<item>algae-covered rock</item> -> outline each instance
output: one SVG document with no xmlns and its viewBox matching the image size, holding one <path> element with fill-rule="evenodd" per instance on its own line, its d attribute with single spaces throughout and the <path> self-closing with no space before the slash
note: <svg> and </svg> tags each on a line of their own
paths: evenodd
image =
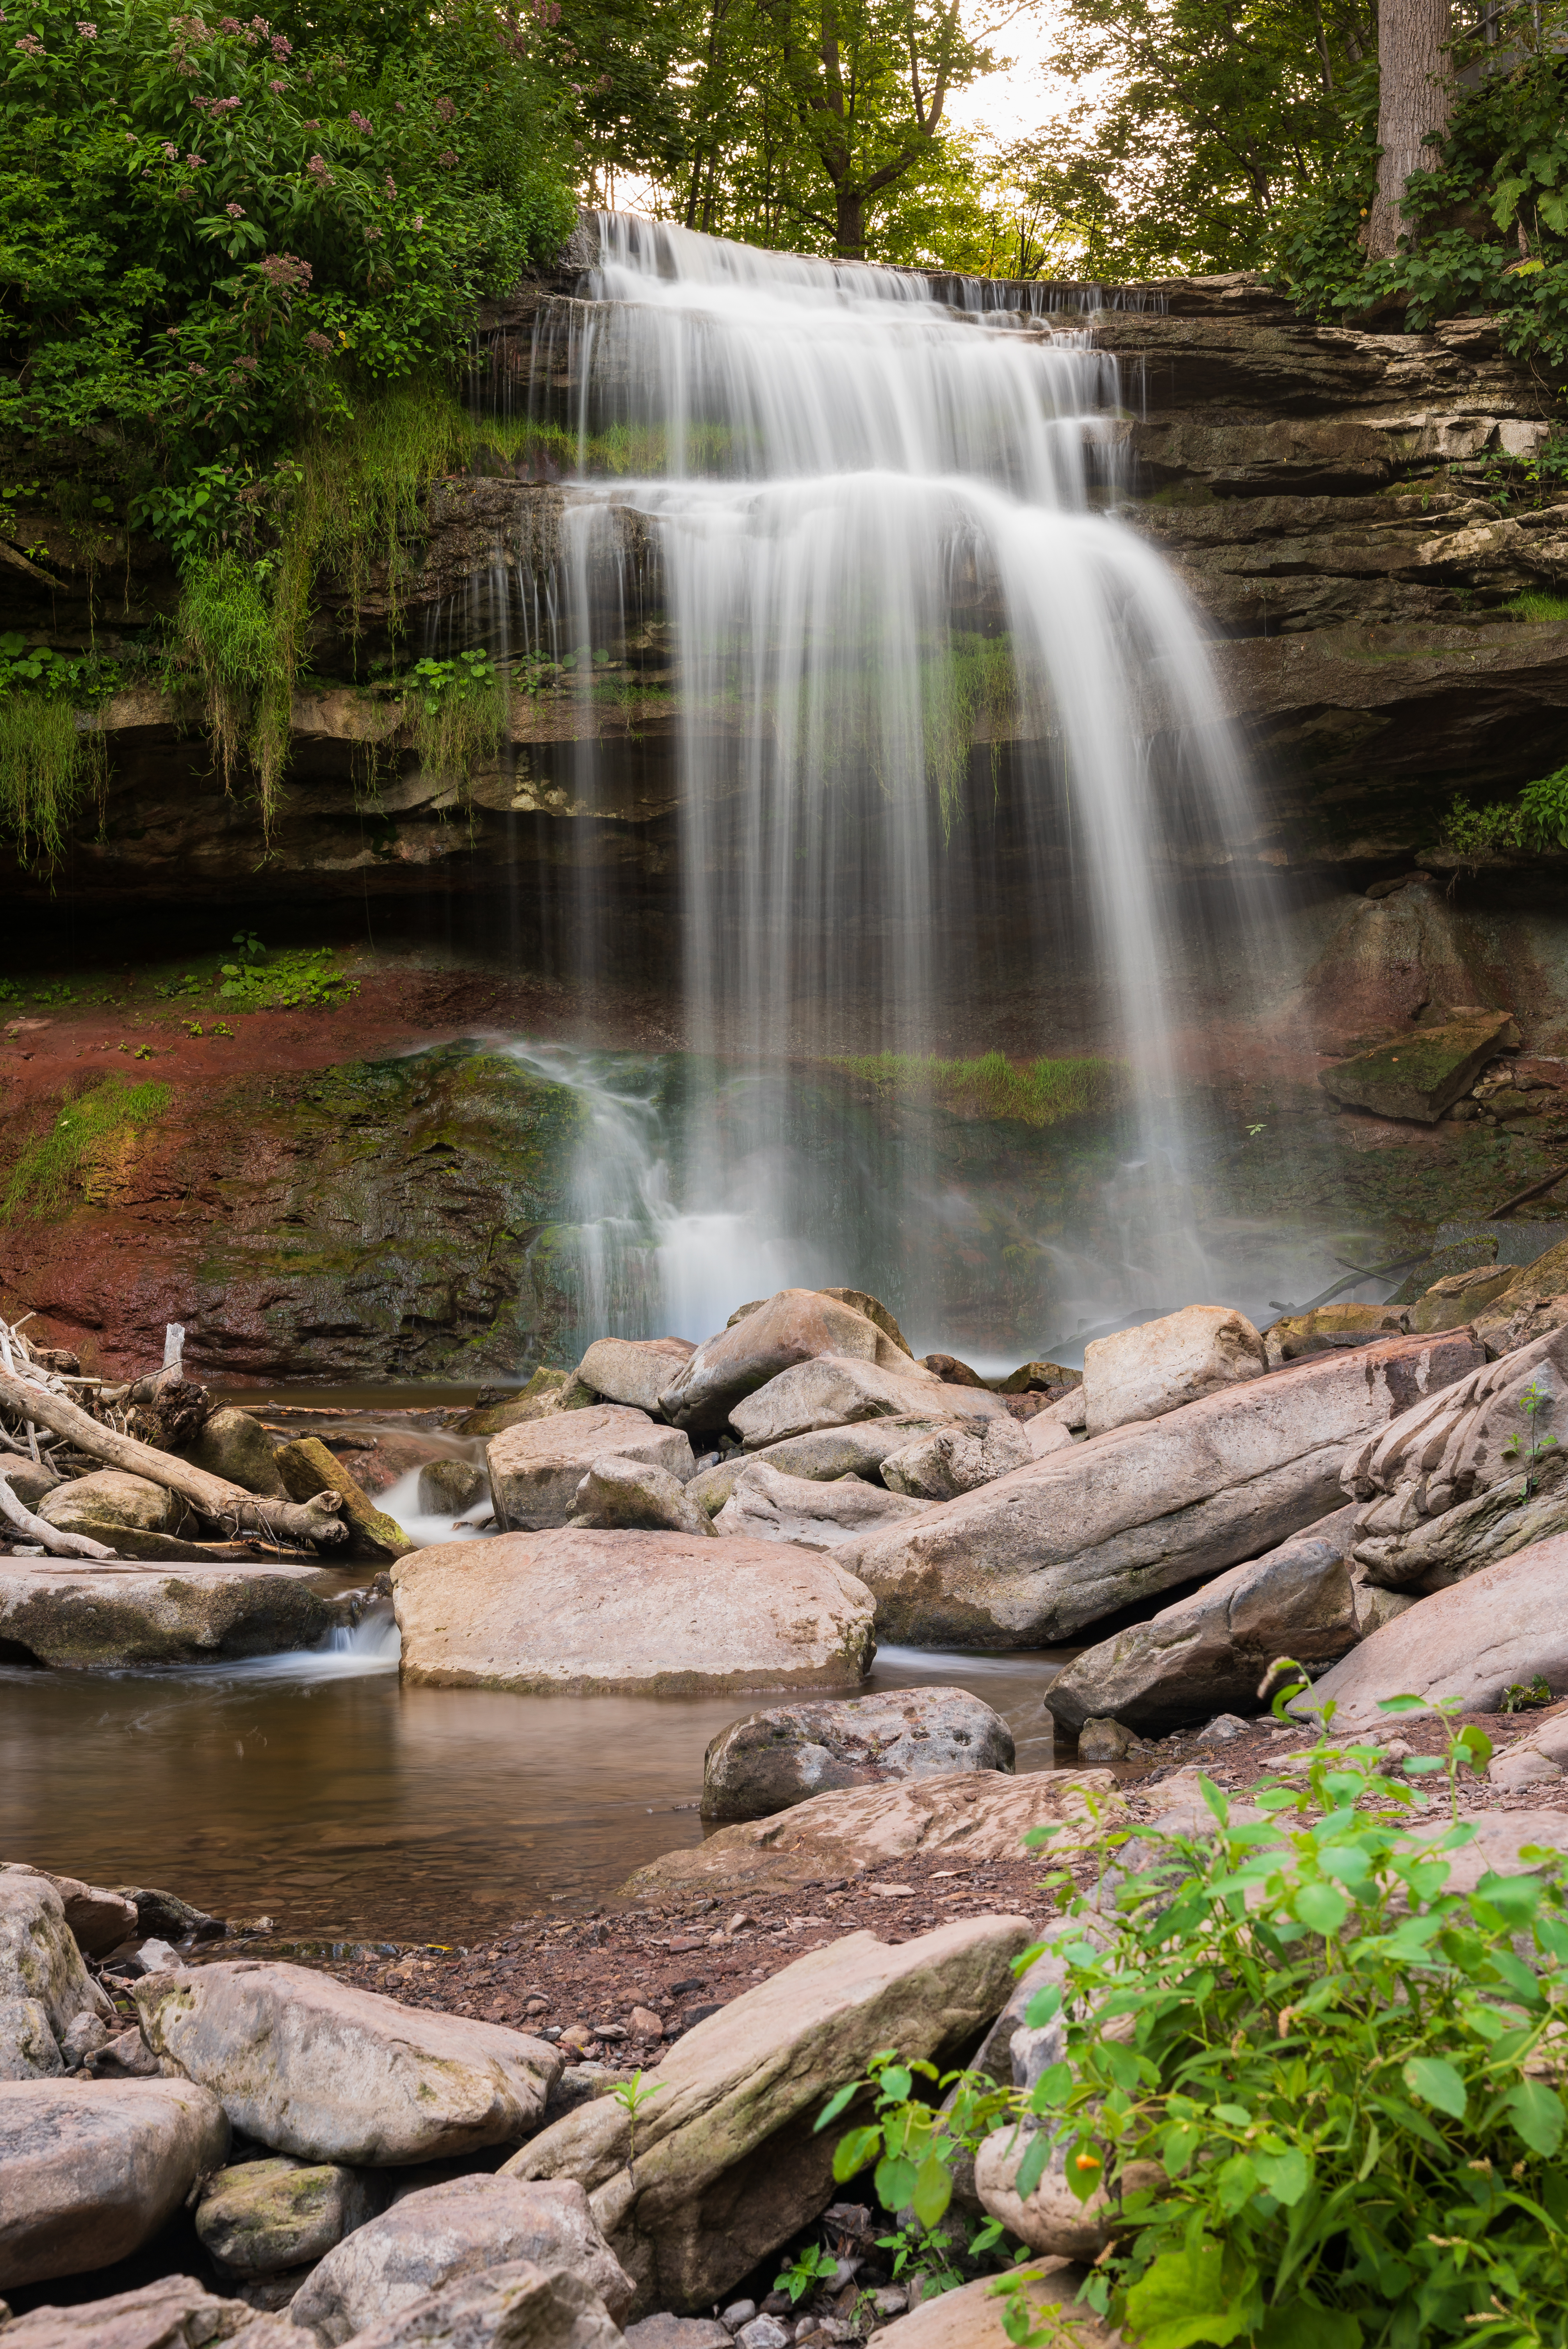
<svg viewBox="0 0 1568 2349">
<path fill-rule="evenodd" d="M 196 2231 L 206 2251 L 224 2268 L 246 2275 L 271 2274 L 318 2260 L 373 2215 L 374 2204 L 366 2187 L 353 2169 L 337 2164 L 303 2164 L 284 2156 L 238 2164 L 214 2172 L 204 2187 L 195 2214 Z"/>
<path fill-rule="evenodd" d="M 328 1596 L 333 1582 L 323 1569 L 301 1565 L 222 1564 L 144 1566 L 13 1559 L 0 1561 L 0 1639 L 43 1665 L 82 1669 L 192 1662 L 277 1652 L 321 1644 L 343 1618 Z"/>
<path fill-rule="evenodd" d="M 1351 1303 L 1323 1306 L 1305 1314 L 1284 1316 L 1264 1334 L 1270 1368 L 1321 1353 L 1366 1345 L 1380 1338 L 1405 1334 L 1412 1325 L 1410 1317 L 1391 1304 L 1377 1305 Z M 1433 1329 L 1455 1326 L 1466 1317 L 1457 1315 L 1452 1320 L 1439 1319 L 1419 1326 Z"/>
<path fill-rule="evenodd" d="M 253 1414 L 225 1404 L 211 1413 L 187 1454 L 194 1464 L 258 1495 L 273 1498 L 292 1497 L 276 1460 L 271 1438 Z"/>
<path fill-rule="evenodd" d="M 1438 1026 L 1411 1030 L 1393 1040 L 1319 1072 L 1319 1085 L 1341 1104 L 1368 1110 L 1381 1116 L 1432 1123 L 1470 1087 L 1485 1064 L 1501 1050 L 1519 1043 L 1519 1033 L 1510 1013 L 1496 1010 L 1477 1018 L 1455 1019 Z"/>
<path fill-rule="evenodd" d="M 122 1470 L 103 1469 L 53 1487 L 40 1506 L 37 1514 L 60 1529 L 93 1536 L 99 1529 L 129 1528 L 159 1533 L 175 1533 L 188 1518 L 193 1528 L 197 1522 L 182 1501 L 161 1484 Z"/>
</svg>

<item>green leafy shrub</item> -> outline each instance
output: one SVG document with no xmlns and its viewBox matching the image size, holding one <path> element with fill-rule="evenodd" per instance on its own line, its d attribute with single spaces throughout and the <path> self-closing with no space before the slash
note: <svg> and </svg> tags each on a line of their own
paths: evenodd
<svg viewBox="0 0 1568 2349">
<path fill-rule="evenodd" d="M 507 687 L 485 649 L 477 647 L 449 658 L 423 657 L 413 667 L 405 693 L 404 709 L 409 734 L 423 768 L 430 774 L 450 778 L 464 789 L 477 762 L 498 754 L 506 729 L 508 708 Z"/>
<path fill-rule="evenodd" d="M 1448 1760 L 1417 1755 L 1391 1777 L 1377 1747 L 1336 1744 L 1322 1734 L 1293 1775 L 1253 1790 L 1263 1818 L 1243 1822 L 1211 1782 L 1200 1781 L 1214 1826 L 1207 1837 L 1119 1829 L 1104 1840 L 1127 1872 L 1092 1916 L 1065 1870 L 1050 1879 L 1068 1902 L 1061 1983 L 1031 1998 L 1027 2023 L 1058 2030 L 1061 2054 L 1026 2093 L 968 2082 L 969 2105 L 944 2119 L 907 2101 L 915 2068 L 882 2062 L 875 2079 L 886 2108 L 839 2144 L 835 2174 L 846 2178 L 875 2158 L 879 2195 L 911 2201 L 928 2226 L 942 2216 L 954 2157 L 939 2147 L 1022 2123 L 1033 2131 L 1016 2184 L 1026 2198 L 1059 2146 L 1071 2191 L 1086 2202 L 1103 2188 L 1116 2213 L 1113 2244 L 1093 2268 L 1079 2298 L 1149 2349 L 1238 2344 L 1277 2349 L 1418 2349 L 1476 2339 L 1500 2349 L 1558 2347 L 1568 2336 L 1568 2178 L 1561 2082 L 1568 2057 L 1568 1878 L 1562 1854 L 1539 1851 L 1535 1875 L 1482 1873 L 1471 1892 L 1451 1888 L 1451 1864 L 1476 1832 L 1420 1791 L 1422 1774 L 1486 1766 L 1491 1741 L 1473 1726 L 1449 1730 Z M 1015 2341 L 1031 2337 L 1021 2303 L 1008 2318 Z"/>
<path fill-rule="evenodd" d="M 330 1004 L 346 1000 L 357 991 L 357 983 L 334 967 L 334 947 L 288 950 L 262 959 L 266 951 L 255 952 L 260 944 L 252 936 L 239 959 L 221 965 L 216 992 L 237 1009 L 294 1008 L 303 1004 Z"/>
<path fill-rule="evenodd" d="M 166 1110 L 171 1098 L 169 1086 L 159 1082 L 130 1084 L 110 1079 L 63 1106 L 49 1132 L 23 1153 L 14 1166 L 0 1211 L 0 1220 L 9 1220 L 29 1206 L 34 1217 L 44 1218 L 61 1213 L 70 1205 L 77 1176 L 112 1143 L 127 1142 Z"/>
</svg>

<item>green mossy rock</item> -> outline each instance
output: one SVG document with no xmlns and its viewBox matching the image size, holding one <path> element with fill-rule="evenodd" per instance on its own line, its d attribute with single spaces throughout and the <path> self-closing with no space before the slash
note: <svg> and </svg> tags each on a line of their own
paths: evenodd
<svg viewBox="0 0 1568 2349">
<path fill-rule="evenodd" d="M 1518 1047 L 1519 1033 L 1509 1013 L 1499 1011 L 1411 1031 L 1319 1073 L 1321 1087 L 1345 1106 L 1365 1109 L 1383 1117 L 1433 1123 L 1470 1087 L 1483 1067 L 1501 1050 Z"/>
</svg>

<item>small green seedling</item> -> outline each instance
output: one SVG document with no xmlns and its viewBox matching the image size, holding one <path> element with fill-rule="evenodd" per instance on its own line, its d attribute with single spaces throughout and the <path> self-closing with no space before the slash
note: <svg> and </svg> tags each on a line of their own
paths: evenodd
<svg viewBox="0 0 1568 2349">
<path fill-rule="evenodd" d="M 665 2083 L 655 2082 L 644 2085 L 643 2070 L 639 2068 L 629 2080 L 619 2084 L 611 2093 L 613 2099 L 620 2105 L 627 2115 L 629 2127 L 628 2168 L 634 2159 L 634 2133 L 636 2114 L 642 2105 L 662 2090 Z"/>
<path fill-rule="evenodd" d="M 1501 1709 L 1506 1714 L 1546 1706 L 1553 1702 L 1553 1691 L 1544 1676 L 1537 1674 L 1529 1684 L 1518 1683 L 1510 1684 L 1502 1692 Z"/>
<path fill-rule="evenodd" d="M 818 2282 L 836 2279 L 839 2265 L 833 2255 L 819 2243 L 805 2246 L 789 2265 L 775 2279 L 774 2291 L 788 2291 L 791 2303 L 798 2303 Z"/>
<path fill-rule="evenodd" d="M 1536 1488 L 1536 1470 L 1543 1455 L 1559 1445 L 1555 1435 L 1541 1435 L 1538 1427 L 1542 1414 L 1550 1409 L 1553 1398 L 1538 1380 L 1532 1380 L 1521 1397 L 1518 1408 L 1526 1414 L 1529 1434 L 1516 1433 L 1503 1445 L 1504 1457 L 1522 1459 L 1526 1472 L 1520 1497 L 1528 1499 Z"/>
</svg>

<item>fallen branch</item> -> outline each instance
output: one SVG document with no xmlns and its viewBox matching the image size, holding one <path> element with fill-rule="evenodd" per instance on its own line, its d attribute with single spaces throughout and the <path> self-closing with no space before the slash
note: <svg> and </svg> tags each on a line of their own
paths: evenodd
<svg viewBox="0 0 1568 2349">
<path fill-rule="evenodd" d="M 1495 1220 L 1513 1208 L 1536 1197 L 1552 1188 L 1568 1174 L 1568 1164 L 1557 1168 L 1551 1174 L 1517 1193 L 1499 1206 L 1491 1209 L 1481 1220 Z"/>
<path fill-rule="evenodd" d="M 276 1542 L 333 1548 L 348 1541 L 349 1528 L 340 1514 L 341 1495 L 327 1489 L 303 1503 L 269 1499 L 103 1425 L 68 1400 L 14 1376 L 0 1375 L 0 1404 L 69 1439 L 77 1449 L 115 1467 L 160 1484 L 188 1500 L 201 1515 L 236 1536 L 258 1531 Z"/>
<path fill-rule="evenodd" d="M 32 1514 L 10 1487 L 5 1470 L 0 1467 L 0 1516 L 27 1540 L 39 1544 L 50 1555 L 102 1561 L 115 1559 L 116 1551 L 86 1537 L 62 1530 Z"/>
</svg>

